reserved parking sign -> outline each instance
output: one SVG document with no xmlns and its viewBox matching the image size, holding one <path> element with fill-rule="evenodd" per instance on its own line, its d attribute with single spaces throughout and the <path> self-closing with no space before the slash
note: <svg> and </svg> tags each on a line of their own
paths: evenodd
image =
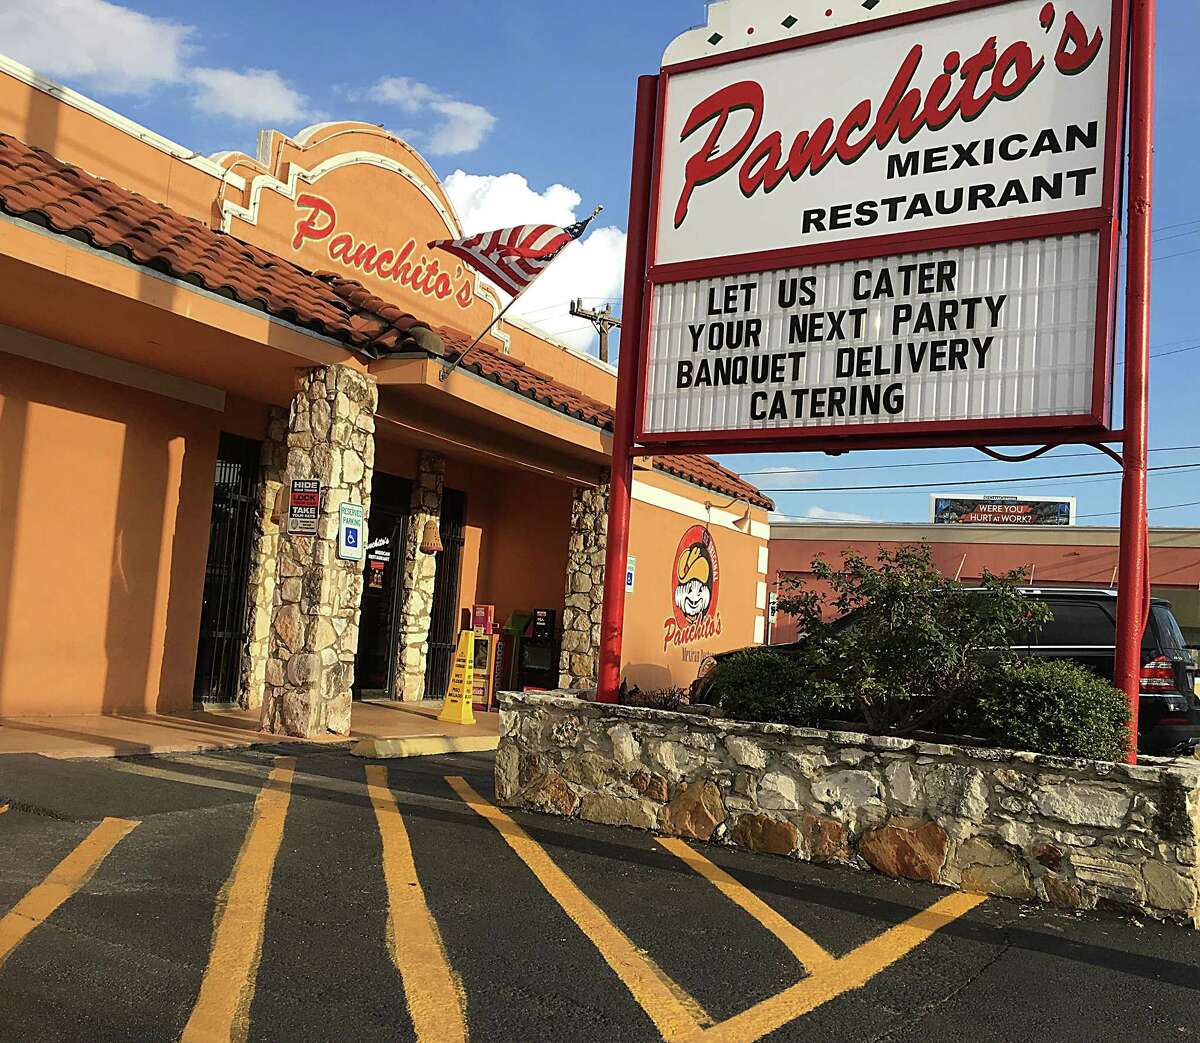
<svg viewBox="0 0 1200 1043">
<path fill-rule="evenodd" d="M 339 507 L 339 528 L 338 557 L 343 560 L 363 561 L 365 554 L 365 510 L 360 504 L 342 503 Z"/>
</svg>

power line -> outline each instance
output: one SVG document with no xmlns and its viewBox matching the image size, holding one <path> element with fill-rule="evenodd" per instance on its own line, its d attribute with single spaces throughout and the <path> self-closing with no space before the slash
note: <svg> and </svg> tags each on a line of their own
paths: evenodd
<svg viewBox="0 0 1200 1043">
<path fill-rule="evenodd" d="M 1148 357 L 1152 359 L 1161 358 L 1176 355 L 1200 349 L 1200 343 L 1196 343 L 1185 347 L 1170 351 L 1153 353 Z M 1125 365 L 1125 360 L 1122 359 L 1116 363 L 1116 367 Z"/>
<path fill-rule="evenodd" d="M 1200 227 L 1175 232 L 1170 235 L 1156 235 L 1152 237 L 1152 241 L 1157 242 L 1163 242 L 1188 237 L 1193 235 L 1200 234 Z"/>
<path fill-rule="evenodd" d="M 1169 259 L 1200 253 L 1200 247 L 1163 255 L 1156 255 L 1151 258 L 1152 262 Z"/>
<path fill-rule="evenodd" d="M 944 488 L 968 486 L 982 486 L 1000 484 L 1029 483 L 1045 481 L 1114 476 L 1120 477 L 1120 472 L 1084 472 L 1056 475 L 994 479 L 931 483 L 919 483 L 845 487 L 795 487 L 773 488 L 764 491 L 775 493 L 871 492 L 894 490 Z M 1200 464 L 1182 464 L 1147 468 L 1148 472 L 1158 472 L 1192 470 L 1200 469 Z"/>
<path fill-rule="evenodd" d="M 1149 511 L 1162 511 L 1178 509 L 1196 506 L 1200 506 L 1200 501 L 1193 501 L 1171 505 L 1163 505 L 1146 508 Z M 1076 517 L 1081 520 L 1085 519 L 1105 517 L 1117 517 L 1121 514 L 1120 510 L 1115 512 L 1095 513 L 1079 515 Z"/>
<path fill-rule="evenodd" d="M 778 468 L 759 471 L 738 471 L 744 477 L 791 473 L 828 472 L 883 470 L 920 467 L 925 468 L 937 466 L 953 466 L 983 463 L 979 457 L 969 459 L 928 462 L 896 463 L 869 465 L 837 466 L 820 468 Z M 1200 445 L 1153 448 L 1149 452 L 1158 453 L 1200 450 Z M 1055 460 L 1089 457 L 1095 456 L 1094 452 L 1068 453 L 1044 458 Z"/>
<path fill-rule="evenodd" d="M 1200 224 L 1200 218 L 1197 218 L 1165 225 L 1156 226 L 1153 230 L 1155 233 L 1195 224 Z"/>
<path fill-rule="evenodd" d="M 1102 477 L 1079 479 L 1070 477 L 1050 476 L 1043 478 L 1026 479 L 1027 483 L 1037 482 L 1042 485 L 1061 486 L 1073 489 L 1088 485 L 1119 483 L 1123 476 L 1121 472 L 1108 472 Z M 880 486 L 847 487 L 840 491 L 845 496 L 867 495 L 872 496 L 882 495 Z M 967 483 L 937 483 L 917 487 L 937 492 L 948 486 L 969 484 L 979 488 L 992 484 L 986 478 L 977 482 Z M 1167 474 L 1158 474 L 1155 478 L 1156 483 L 1168 482 L 1174 479 L 1185 478 L 1192 479 L 1193 475 L 1189 470 Z M 790 496 L 799 496 L 812 490 L 808 488 L 779 490 L 767 487 L 760 491 L 771 494 L 780 493 Z M 912 490 L 903 489 L 890 495 L 902 495 Z M 999 483 L 1007 480 L 997 479 Z"/>
</svg>

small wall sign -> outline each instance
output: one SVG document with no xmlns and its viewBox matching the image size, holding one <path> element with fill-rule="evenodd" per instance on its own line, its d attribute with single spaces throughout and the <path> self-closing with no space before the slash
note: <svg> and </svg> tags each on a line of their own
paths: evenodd
<svg viewBox="0 0 1200 1043">
<path fill-rule="evenodd" d="M 317 534 L 320 509 L 321 489 L 319 479 L 292 479 L 290 485 L 287 522 L 287 531 L 289 535 L 298 535 L 313 536 Z"/>
<path fill-rule="evenodd" d="M 365 554 L 365 512 L 361 505 L 342 502 L 339 506 L 339 522 L 338 557 L 343 560 L 356 561 L 363 561 Z"/>
<path fill-rule="evenodd" d="M 636 557 L 630 554 L 627 558 L 627 567 L 625 577 L 625 590 L 627 594 L 634 592 L 636 576 Z"/>
</svg>

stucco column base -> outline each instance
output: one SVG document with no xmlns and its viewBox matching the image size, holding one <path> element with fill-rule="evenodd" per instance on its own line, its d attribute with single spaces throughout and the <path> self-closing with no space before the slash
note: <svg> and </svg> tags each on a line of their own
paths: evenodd
<svg viewBox="0 0 1200 1043">
<path fill-rule="evenodd" d="M 597 680 L 597 659 L 600 640 L 600 621 L 603 601 L 604 569 L 611 472 L 604 469 L 596 488 L 576 487 L 572 503 L 563 616 L 563 634 L 560 655 L 559 687 L 563 689 L 581 689 L 595 687 Z"/>
<path fill-rule="evenodd" d="M 363 564 L 337 558 L 339 505 L 346 502 L 360 504 L 369 512 L 374 455 L 374 432 L 378 393 L 373 379 L 347 366 L 332 366 L 301 371 L 288 418 L 286 478 L 318 478 L 323 488 L 317 536 L 288 535 L 285 518 L 280 526 L 277 547 L 277 569 L 261 722 L 263 731 L 304 738 L 350 733 L 353 675 L 357 652 Z"/>
<path fill-rule="evenodd" d="M 438 452 L 423 450 L 419 453 L 417 476 L 413 488 L 405 543 L 397 652 L 395 689 L 400 700 L 414 702 L 427 698 L 425 679 L 428 656 L 428 644 L 438 564 L 437 555 L 423 552 L 420 548 L 426 525 L 431 521 L 440 525 L 446 458 Z M 428 697 L 439 698 L 445 693 L 431 692 Z"/>
</svg>

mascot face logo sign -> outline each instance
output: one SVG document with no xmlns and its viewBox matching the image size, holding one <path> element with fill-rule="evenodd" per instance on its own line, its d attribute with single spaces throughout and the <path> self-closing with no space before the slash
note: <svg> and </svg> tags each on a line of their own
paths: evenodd
<svg viewBox="0 0 1200 1043">
<path fill-rule="evenodd" d="M 664 649 L 673 645 L 682 646 L 720 633 L 721 625 L 717 609 L 720 573 L 716 547 L 711 534 L 706 527 L 697 524 L 684 533 L 675 554 L 671 577 L 673 613 L 665 622 Z"/>
</svg>

